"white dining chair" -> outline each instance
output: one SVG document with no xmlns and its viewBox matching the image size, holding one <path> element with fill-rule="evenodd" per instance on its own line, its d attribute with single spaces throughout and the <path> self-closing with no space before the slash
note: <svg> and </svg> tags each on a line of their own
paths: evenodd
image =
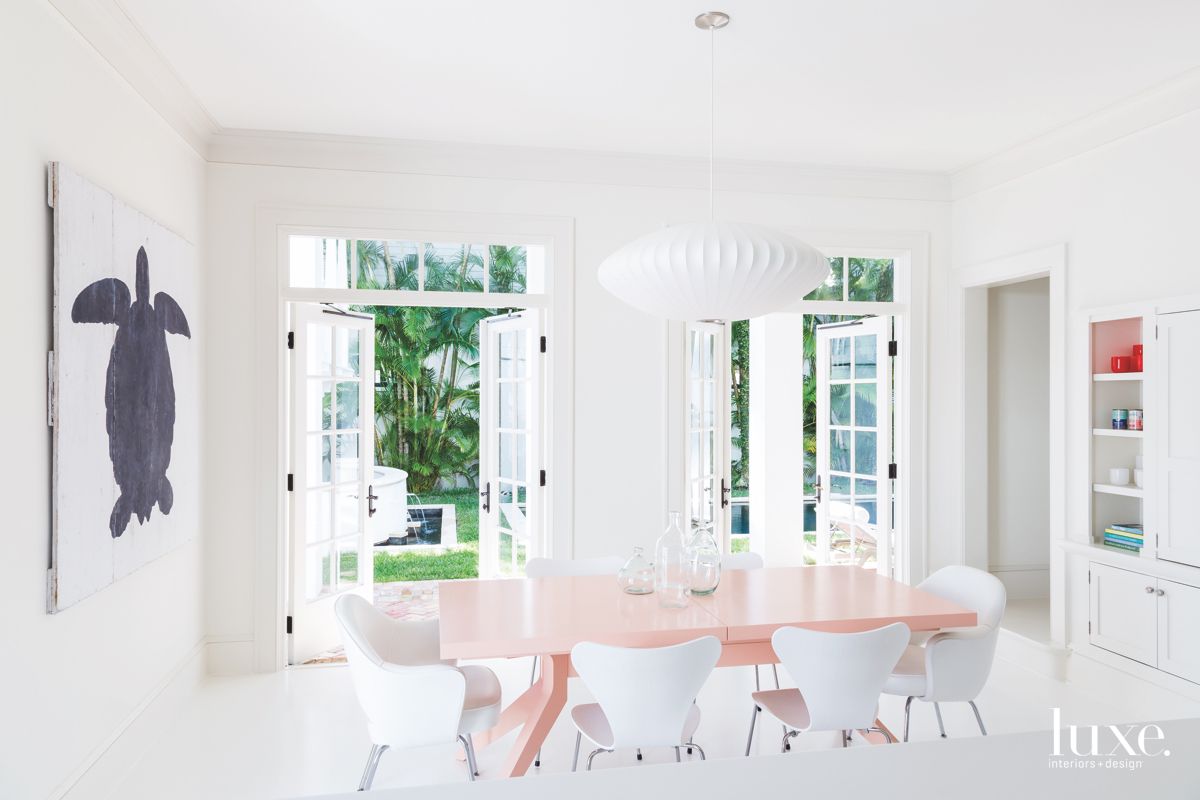
<svg viewBox="0 0 1200 800">
<path fill-rule="evenodd" d="M 972 567 L 956 565 L 944 567 L 919 584 L 919 588 L 977 612 L 976 627 L 947 629 L 930 635 L 914 635 L 884 687 L 884 693 L 906 697 L 904 717 L 903 740 L 908 741 L 911 706 L 914 698 L 933 704 L 941 737 L 945 739 L 946 734 L 939 704 L 945 702 L 967 702 L 973 711 L 982 735 L 988 735 L 975 700 L 986 683 L 993 663 L 1000 627 L 1006 604 L 1006 591 L 1002 582 L 992 574 Z"/>
<path fill-rule="evenodd" d="M 381 755 L 390 748 L 414 748 L 461 741 L 467 756 L 469 780 L 475 780 L 478 770 L 471 734 L 495 727 L 500 715 L 501 689 L 494 672 L 483 666 L 456 666 L 454 662 L 440 659 L 438 620 L 403 621 L 392 619 L 358 595 L 344 594 L 335 601 L 335 612 L 359 703 L 366 715 L 372 746 L 359 786 L 359 791 L 370 789 Z"/>
<path fill-rule="evenodd" d="M 760 554 L 752 552 L 744 552 L 725 555 L 722 559 L 722 572 L 733 570 L 749 570 L 762 569 L 764 565 L 764 559 Z M 755 678 L 755 691 L 761 691 L 760 665 L 755 664 L 754 668 Z M 771 664 L 775 688 L 779 690 L 780 686 L 777 664 Z M 783 730 L 786 734 L 786 725 Z"/>
<path fill-rule="evenodd" d="M 577 559 L 563 559 L 536 557 L 528 559 L 525 566 L 525 574 L 527 578 L 572 576 L 612 575 L 614 578 L 624 565 L 625 561 L 618 557 L 596 557 Z M 534 656 L 531 668 L 530 687 L 536 682 L 540 657 Z M 540 767 L 540 749 L 534 761 L 534 767 Z"/>
<path fill-rule="evenodd" d="M 575 706 L 570 714 L 577 730 L 572 771 L 577 770 L 582 739 L 586 737 L 597 746 L 588 756 L 586 769 L 590 770 L 597 754 L 625 748 L 673 747 L 677 761 L 681 760 L 680 749 L 691 746 L 705 759 L 705 751 L 692 740 L 700 722 L 701 712 L 694 700 L 720 657 L 721 645 L 717 637 L 707 636 L 678 645 L 650 648 L 624 648 L 588 642 L 577 644 L 571 651 L 572 666 L 598 702 Z"/>
<path fill-rule="evenodd" d="M 853 730 L 872 730 L 880 732 L 891 742 L 891 734 L 876 725 L 879 697 L 887 678 L 908 643 L 910 631 L 904 623 L 895 623 L 873 630 L 854 633 L 835 633 L 788 627 L 777 628 L 772 637 L 772 646 L 798 688 L 761 691 L 753 693 L 754 708 L 745 755 L 750 754 L 757 715 L 764 710 L 786 725 L 781 750 L 790 750 L 790 739 L 800 733 L 812 731 L 840 731 L 844 748 Z"/>
</svg>

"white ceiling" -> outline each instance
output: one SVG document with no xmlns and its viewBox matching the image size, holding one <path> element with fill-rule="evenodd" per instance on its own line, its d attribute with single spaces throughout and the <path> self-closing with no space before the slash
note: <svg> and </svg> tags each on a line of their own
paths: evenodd
<svg viewBox="0 0 1200 800">
<path fill-rule="evenodd" d="M 708 147 L 708 37 L 691 24 L 704 0 L 246 0 L 118 0 L 220 127 L 230 128 L 696 156 Z M 713 5 L 732 14 L 733 24 L 717 34 L 717 149 L 723 157 L 822 165 L 948 171 L 976 162 L 1200 66 L 1200 2 L 1185 0 L 721 0 Z"/>
</svg>

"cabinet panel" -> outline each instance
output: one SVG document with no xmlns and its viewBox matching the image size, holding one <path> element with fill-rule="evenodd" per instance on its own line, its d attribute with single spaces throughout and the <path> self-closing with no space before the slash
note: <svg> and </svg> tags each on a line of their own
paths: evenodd
<svg viewBox="0 0 1200 800">
<path fill-rule="evenodd" d="M 1191 681 L 1200 682 L 1200 610 L 1200 588 L 1159 579 L 1157 585 L 1159 592 L 1158 599 L 1158 668 Z"/>
<path fill-rule="evenodd" d="M 1151 666 L 1157 666 L 1158 638 L 1156 580 L 1151 577 L 1101 564 L 1093 563 L 1091 569 L 1090 643 Z"/>
<path fill-rule="evenodd" d="M 1177 313 L 1157 316 L 1158 341 L 1156 349 L 1159 420 L 1146 419 L 1146 430 L 1154 436 L 1157 463 L 1154 471 L 1157 497 L 1156 531 L 1158 535 L 1158 557 L 1200 567 L 1200 521 L 1195 489 L 1200 483 L 1200 365 L 1196 355 L 1200 350 L 1200 311 Z"/>
</svg>

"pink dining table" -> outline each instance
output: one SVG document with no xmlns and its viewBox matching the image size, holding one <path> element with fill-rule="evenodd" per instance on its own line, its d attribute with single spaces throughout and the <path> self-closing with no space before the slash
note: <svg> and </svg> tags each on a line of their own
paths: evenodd
<svg viewBox="0 0 1200 800">
<path fill-rule="evenodd" d="M 671 645 L 707 635 L 716 636 L 724 645 L 718 667 L 778 663 L 769 639 L 776 628 L 790 626 L 837 632 L 856 632 L 902 621 L 915 632 L 976 625 L 976 614 L 949 601 L 853 565 L 727 571 L 713 596 L 691 598 L 686 609 L 661 609 L 655 595 L 633 596 L 622 593 L 613 576 L 557 577 L 442 582 L 439 587 L 440 645 L 442 658 L 465 659 L 540 656 L 541 677 L 503 711 L 496 727 L 474 738 L 480 748 L 521 727 L 502 769 L 505 776 L 524 775 L 566 703 L 571 647 L 584 641 L 635 647 Z"/>
</svg>

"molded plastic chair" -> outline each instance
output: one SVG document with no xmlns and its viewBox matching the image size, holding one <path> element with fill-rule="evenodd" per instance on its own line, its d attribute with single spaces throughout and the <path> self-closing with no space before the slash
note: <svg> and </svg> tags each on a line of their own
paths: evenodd
<svg viewBox="0 0 1200 800">
<path fill-rule="evenodd" d="M 578 732 L 572 770 L 577 769 L 582 738 L 586 737 L 598 746 L 588 756 L 587 767 L 589 771 L 597 754 L 623 748 L 673 747 L 679 762 L 681 747 L 694 747 L 704 760 L 705 751 L 691 740 L 700 722 L 700 711 L 694 699 L 720 658 L 721 645 L 717 637 L 707 636 L 683 644 L 654 648 L 623 648 L 587 642 L 577 644 L 571 651 L 572 666 L 599 702 L 575 706 L 570 714 Z"/>
<path fill-rule="evenodd" d="M 799 688 L 755 692 L 752 696 L 755 704 L 746 754 L 750 753 L 757 713 L 765 710 L 790 728 L 784 735 L 781 750 L 788 751 L 790 738 L 807 731 L 841 731 L 843 748 L 852 730 L 876 730 L 892 740 L 888 731 L 875 726 L 879 696 L 889 675 L 908 643 L 910 631 L 904 623 L 894 623 L 877 629 L 858 633 L 832 633 L 792 627 L 778 628 L 772 636 L 772 647 Z"/>
<path fill-rule="evenodd" d="M 742 552 L 738 553 L 728 554 L 722 557 L 722 571 L 738 570 L 759 569 L 764 568 L 764 560 L 760 554 L 752 552 Z"/>
<path fill-rule="evenodd" d="M 975 700 L 985 685 L 993 663 L 1000 625 L 1006 605 L 1006 591 L 1002 581 L 989 573 L 969 566 L 946 566 L 919 584 L 919 588 L 975 611 L 979 620 L 976 627 L 949 629 L 936 633 L 922 641 L 914 637 L 890 676 L 883 691 L 888 694 L 906 696 L 903 739 L 908 741 L 911 704 L 914 698 L 933 703 L 941 737 L 946 738 L 939 702 L 967 702 L 972 708 L 982 735 L 987 733 Z"/>
<path fill-rule="evenodd" d="M 494 727 L 500 717 L 501 687 L 492 670 L 481 666 L 458 667 L 440 658 L 438 620 L 402 621 L 392 619 L 358 595 L 346 594 L 335 601 L 335 615 L 341 632 L 358 700 L 368 719 L 368 729 L 373 744 L 358 790 L 370 789 L 381 756 L 388 748 L 413 748 L 461 741 L 467 754 L 470 781 L 478 774 L 471 734 Z"/>
</svg>

